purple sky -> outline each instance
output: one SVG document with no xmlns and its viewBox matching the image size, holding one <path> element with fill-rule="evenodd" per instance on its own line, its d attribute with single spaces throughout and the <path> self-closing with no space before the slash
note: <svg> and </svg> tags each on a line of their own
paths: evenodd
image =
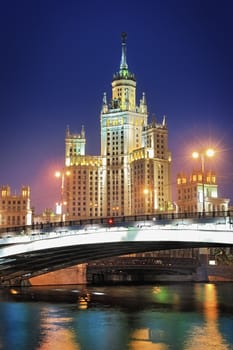
<svg viewBox="0 0 233 350">
<path fill-rule="evenodd" d="M 211 167 L 216 170 L 219 187 L 219 195 L 233 200 L 233 156 L 233 120 L 232 116 L 233 106 L 233 1 L 197 0 L 188 0 L 102 1 L 53 0 L 39 1 L 10 0 L 2 2 L 0 10 L 0 37 L 1 41 L 0 68 L 0 112 L 1 122 L 0 153 L 0 185 L 9 184 L 13 192 L 19 192 L 22 185 L 30 185 L 32 202 L 38 214 L 46 207 L 54 208 L 55 203 L 59 198 L 59 182 L 54 176 L 54 171 L 64 165 L 64 142 L 66 125 L 70 125 L 71 132 L 79 132 L 84 124 L 87 138 L 87 154 L 100 154 L 100 130 L 99 119 L 103 91 L 110 99 L 112 75 L 119 69 L 121 50 L 121 31 L 127 32 L 127 61 L 130 71 L 136 74 L 138 102 L 142 92 L 146 92 L 150 122 L 155 114 L 158 121 L 162 120 L 163 115 L 167 116 L 169 132 L 169 146 L 172 153 L 173 165 L 172 164 L 173 184 L 178 170 L 191 171 L 196 165 L 190 156 L 192 151 L 201 147 L 211 146 L 217 149 L 216 157 L 211 161 Z"/>
</svg>

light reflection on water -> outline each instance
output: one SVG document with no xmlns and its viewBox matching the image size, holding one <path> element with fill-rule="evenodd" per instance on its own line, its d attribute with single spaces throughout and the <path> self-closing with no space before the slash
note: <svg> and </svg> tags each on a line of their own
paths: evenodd
<svg viewBox="0 0 233 350">
<path fill-rule="evenodd" d="M 0 349 L 15 350 L 100 350 L 125 350 L 198 350 L 233 350 L 233 302 L 232 297 L 233 283 L 225 284 L 176 284 L 149 286 L 88 287 L 84 288 L 38 289 L 12 290 L 8 296 L 4 291 L 0 296 Z"/>
<path fill-rule="evenodd" d="M 215 285 L 211 284 L 205 284 L 204 286 L 196 285 L 195 290 L 197 300 L 203 300 L 204 317 L 205 319 L 203 325 L 199 326 L 193 327 L 190 331 L 189 337 L 186 344 L 186 350 L 193 350 L 201 348 L 202 345 L 205 344 L 205 350 L 213 350 L 211 349 L 225 350 L 230 349 L 226 341 L 220 332 L 219 327 L 219 319 L 218 303 L 217 290 Z"/>
<path fill-rule="evenodd" d="M 76 343 L 75 338 L 74 330 L 69 326 L 72 322 L 72 317 L 61 317 L 61 314 L 55 309 L 49 308 L 45 306 L 41 308 L 41 337 L 42 341 L 41 344 L 38 344 L 38 350 L 79 350 L 80 348 L 78 344 Z"/>
</svg>

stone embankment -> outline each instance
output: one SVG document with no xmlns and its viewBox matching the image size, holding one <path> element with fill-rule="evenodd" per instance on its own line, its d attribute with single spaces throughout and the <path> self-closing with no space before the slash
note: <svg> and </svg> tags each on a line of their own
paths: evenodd
<svg viewBox="0 0 233 350">
<path fill-rule="evenodd" d="M 221 265 L 217 265 L 219 266 L 208 266 L 207 269 L 208 279 L 210 282 L 219 281 L 233 281 L 233 265 L 227 266 Z"/>
</svg>

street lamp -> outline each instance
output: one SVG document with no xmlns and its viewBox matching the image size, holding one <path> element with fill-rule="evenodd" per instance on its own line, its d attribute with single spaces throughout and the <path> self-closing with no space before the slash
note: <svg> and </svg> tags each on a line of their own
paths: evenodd
<svg viewBox="0 0 233 350">
<path fill-rule="evenodd" d="M 60 197 L 61 202 L 60 205 L 61 217 L 61 221 L 65 221 L 64 220 L 63 205 L 65 204 L 64 199 L 64 188 L 65 176 L 69 176 L 70 175 L 70 171 L 56 171 L 55 173 L 55 177 L 60 178 L 61 178 L 61 185 L 60 189 L 61 193 L 60 192 L 61 198 Z"/>
<path fill-rule="evenodd" d="M 202 150 L 199 152 L 195 151 L 192 153 L 192 157 L 195 159 L 196 159 L 200 158 L 201 162 L 202 181 L 202 191 L 203 199 L 202 197 L 203 207 L 203 217 L 205 214 L 205 184 L 204 180 L 205 164 L 205 159 L 206 157 L 210 158 L 214 156 L 215 155 L 215 151 L 213 149 L 209 148 L 210 149 Z"/>
</svg>

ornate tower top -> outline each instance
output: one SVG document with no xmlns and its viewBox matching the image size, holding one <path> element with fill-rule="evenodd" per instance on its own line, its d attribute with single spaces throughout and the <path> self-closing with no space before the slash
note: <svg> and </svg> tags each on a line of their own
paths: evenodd
<svg viewBox="0 0 233 350">
<path fill-rule="evenodd" d="M 136 81 L 134 74 L 130 73 L 128 70 L 128 68 L 126 56 L 126 41 L 127 35 L 124 31 L 121 35 L 122 39 L 122 50 L 120 66 L 120 71 L 113 75 L 113 82 L 114 80 L 129 79 L 135 81 Z"/>
<path fill-rule="evenodd" d="M 127 35 L 124 31 L 121 36 L 122 36 L 122 53 L 120 67 L 120 71 L 125 70 L 129 69 L 128 68 L 128 66 L 126 60 L 126 41 Z"/>
</svg>

